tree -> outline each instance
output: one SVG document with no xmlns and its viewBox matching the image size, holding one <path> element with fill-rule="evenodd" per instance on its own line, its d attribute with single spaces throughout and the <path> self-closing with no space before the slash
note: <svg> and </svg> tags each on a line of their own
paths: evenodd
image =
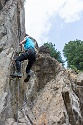
<svg viewBox="0 0 83 125">
<path fill-rule="evenodd" d="M 55 50 L 55 43 L 54 45 L 50 42 L 51 43 L 46 42 L 48 43 L 44 43 L 44 46 L 49 48 L 51 58 L 52 57 L 53 57 L 61 63 L 63 64 L 65 62 L 62 60 L 61 53 L 59 51 L 58 52 L 56 48 Z"/>
<path fill-rule="evenodd" d="M 73 65 L 79 70 L 83 70 L 83 41 L 75 39 L 77 40 L 68 42 L 68 44 L 65 44 L 63 51 L 64 57 L 65 57 L 67 61 L 68 67 L 71 67 L 71 64 L 73 67 Z"/>
</svg>

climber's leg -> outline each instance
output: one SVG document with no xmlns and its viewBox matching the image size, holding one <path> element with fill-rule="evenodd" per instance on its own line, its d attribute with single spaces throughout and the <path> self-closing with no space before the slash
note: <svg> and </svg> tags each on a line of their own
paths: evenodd
<svg viewBox="0 0 83 125">
<path fill-rule="evenodd" d="M 26 60 L 26 57 L 22 54 L 18 57 L 17 57 L 16 61 L 15 59 L 16 67 L 17 71 L 13 74 L 12 75 L 13 77 L 17 77 L 21 78 L 22 77 L 21 70 L 21 61 Z"/>
</svg>

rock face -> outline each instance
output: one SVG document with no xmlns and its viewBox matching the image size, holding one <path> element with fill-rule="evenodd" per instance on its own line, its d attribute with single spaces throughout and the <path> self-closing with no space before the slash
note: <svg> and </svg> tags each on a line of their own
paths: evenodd
<svg viewBox="0 0 83 125">
<path fill-rule="evenodd" d="M 0 3 L 0 10 L 3 8 L 8 0 L 1 0 Z"/>
<path fill-rule="evenodd" d="M 32 125 L 83 125 L 83 76 L 83 72 L 76 74 L 71 70 L 70 69 L 66 69 L 55 59 L 50 57 L 48 49 L 43 47 L 43 46 L 38 49 L 38 46 L 35 39 L 32 40 L 35 42 L 36 48 L 40 51 L 37 54 L 37 58 L 32 68 L 33 71 L 34 69 L 34 73 L 27 84 L 25 82 L 24 84 L 25 72 L 25 66 L 27 62 L 27 61 L 23 62 L 22 65 L 22 74 L 23 74 L 21 79 L 16 78 L 12 79 L 9 74 L 15 71 L 14 63 L 13 59 L 19 54 L 15 51 L 19 51 L 19 41 L 23 38 L 25 31 L 25 24 L 24 19 L 25 21 L 24 12 L 24 1 L 22 0 L 1 0 L 0 3 L 0 72 L 0 125 Z"/>
<path fill-rule="evenodd" d="M 36 99 L 32 110 L 36 120 L 37 124 L 42 124 L 42 122 L 46 122 L 46 124 L 51 125 L 81 125 L 83 124 L 82 117 L 83 117 L 82 112 L 82 98 L 83 98 L 81 93 L 82 93 L 83 90 L 81 82 L 82 84 L 83 80 L 83 73 L 81 73 L 77 75 L 70 70 L 67 69 L 67 70 L 63 68 L 61 64 L 57 62 L 58 61 L 45 54 L 40 54 L 39 58 L 38 58 L 34 67 L 38 80 L 38 95 Z M 45 75 L 44 73 L 45 71 Z M 79 86 L 78 84 L 79 82 Z M 50 62 L 52 63 L 49 63 Z M 45 70 L 46 69 L 48 70 Z M 41 120 L 38 120 L 39 119 Z"/>
<path fill-rule="evenodd" d="M 24 8 L 24 0 L 0 0 L 0 72 L 1 70 L 0 75 L 0 124 L 3 125 L 5 125 L 4 124 L 6 117 L 10 117 L 11 115 L 11 114 L 7 112 L 11 112 L 10 104 L 11 106 L 10 97 L 11 97 L 10 90 L 9 82 L 10 80 L 10 66 L 13 61 L 11 61 L 12 58 L 16 50 L 17 52 L 18 50 L 19 41 L 23 38 L 25 31 L 25 25 Z"/>
</svg>

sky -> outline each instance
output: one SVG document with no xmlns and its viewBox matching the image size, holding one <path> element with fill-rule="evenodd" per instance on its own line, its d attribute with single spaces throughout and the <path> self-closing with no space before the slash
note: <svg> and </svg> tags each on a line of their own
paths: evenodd
<svg viewBox="0 0 83 125">
<path fill-rule="evenodd" d="M 73 41 L 77 39 L 78 39 L 83 41 L 83 0 L 26 0 L 25 3 L 25 23 L 26 33 L 28 34 L 37 40 L 38 45 L 41 46 L 46 42 L 53 42 L 51 43 L 55 44 L 55 49 L 56 49 L 61 52 L 63 60 L 65 60 L 65 58 L 63 56 L 63 51 L 62 53 L 65 43 L 66 45 L 69 41 Z"/>
</svg>

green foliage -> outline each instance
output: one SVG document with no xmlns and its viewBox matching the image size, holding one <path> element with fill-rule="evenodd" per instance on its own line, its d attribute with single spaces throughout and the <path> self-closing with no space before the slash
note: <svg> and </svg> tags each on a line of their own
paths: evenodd
<svg viewBox="0 0 83 125">
<path fill-rule="evenodd" d="M 58 50 L 57 52 L 57 48 L 55 51 L 55 43 L 54 45 L 51 43 L 47 43 L 49 42 L 45 43 L 44 42 L 44 46 L 49 48 L 51 58 L 52 57 L 53 57 L 61 63 L 63 64 L 64 62 L 62 59 L 61 54 Z"/>
<path fill-rule="evenodd" d="M 74 65 L 70 65 L 71 70 L 72 69 L 77 73 L 79 73 L 79 69 L 78 71 L 77 69 Z"/>
<path fill-rule="evenodd" d="M 74 65 L 77 69 L 78 70 L 83 70 L 83 41 L 79 40 L 75 40 L 77 41 L 71 41 L 67 43 L 69 44 L 65 44 L 63 51 L 64 56 L 67 60 L 68 65 L 70 68 L 70 65 Z"/>
</svg>

